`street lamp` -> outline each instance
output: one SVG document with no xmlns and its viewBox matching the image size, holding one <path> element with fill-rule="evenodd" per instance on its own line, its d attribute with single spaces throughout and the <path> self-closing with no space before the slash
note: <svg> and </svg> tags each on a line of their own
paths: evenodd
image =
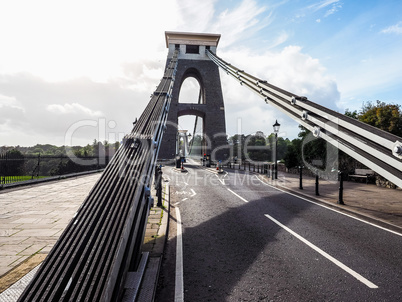
<svg viewBox="0 0 402 302">
<path fill-rule="evenodd" d="M 187 141 L 187 143 L 189 151 L 188 149 L 188 154 L 189 156 L 192 150 L 192 143 L 191 138 L 192 136 L 190 132 L 187 136 L 188 143 Z"/>
<path fill-rule="evenodd" d="M 275 153 L 274 170 L 274 179 L 277 179 L 278 172 L 277 165 L 277 142 L 278 134 L 280 126 L 276 119 L 276 121 L 274 125 L 273 125 L 275 136 Z"/>
</svg>

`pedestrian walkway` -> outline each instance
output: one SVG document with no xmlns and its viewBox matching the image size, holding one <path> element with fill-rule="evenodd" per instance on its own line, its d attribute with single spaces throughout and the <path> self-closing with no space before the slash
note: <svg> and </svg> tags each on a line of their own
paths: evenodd
<svg viewBox="0 0 402 302">
<path fill-rule="evenodd" d="M 264 175 L 265 181 L 282 189 L 320 201 L 347 211 L 368 217 L 388 224 L 397 227 L 402 233 L 402 192 L 401 188 L 393 189 L 378 187 L 374 184 L 369 184 L 350 181 L 343 181 L 343 199 L 344 205 L 337 204 L 339 197 L 339 181 L 331 181 L 319 179 L 318 196 L 316 195 L 315 186 L 315 178 L 302 175 L 302 190 L 300 187 L 299 175 L 278 171 L 278 180 L 274 181 Z"/>
<path fill-rule="evenodd" d="M 100 177 L 101 173 L 85 176 L 27 187 L 21 187 L 17 189 L 11 189 L 0 191 L 0 293 L 20 278 L 42 262 L 88 194 L 95 183 Z"/>
<path fill-rule="evenodd" d="M 27 187 L 22 187 L 0 191 L 0 302 L 7 301 L 16 301 L 33 276 L 38 266 L 45 258 L 100 176 L 101 173 Z M 156 284 L 165 241 L 168 221 L 169 197 L 169 186 L 166 181 L 163 185 L 162 207 L 158 207 L 156 198 L 149 217 L 144 242 L 143 251 L 149 252 L 149 260 L 144 278 L 144 284 L 140 292 L 141 297 L 152 297 Z M 154 189 L 152 193 L 156 197 Z"/>
</svg>

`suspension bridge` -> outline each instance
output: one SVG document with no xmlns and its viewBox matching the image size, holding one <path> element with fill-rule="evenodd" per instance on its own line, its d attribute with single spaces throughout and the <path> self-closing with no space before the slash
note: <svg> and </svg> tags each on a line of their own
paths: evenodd
<svg viewBox="0 0 402 302">
<path fill-rule="evenodd" d="M 225 110 L 219 75 L 219 67 L 245 87 L 258 94 L 267 105 L 277 108 L 312 132 L 316 138 L 322 138 L 332 145 L 348 154 L 398 186 L 402 188 L 402 138 L 398 137 L 345 116 L 315 103 L 307 98 L 274 86 L 264 79 L 260 79 L 225 61 L 216 54 L 220 36 L 216 34 L 165 32 L 168 53 L 165 72 L 145 109 L 132 130 L 124 139 L 123 143 L 39 269 L 34 278 L 20 297 L 19 301 L 118 301 L 123 298 L 125 290 L 124 286 L 128 273 L 136 270 L 141 257 L 141 250 L 146 222 L 153 199 L 150 193 L 153 177 L 158 160 L 172 161 L 177 157 L 178 117 L 186 115 L 197 116 L 195 129 L 202 123 L 201 153 L 210 154 L 213 160 L 228 160 L 225 121 Z M 181 85 L 187 77 L 194 77 L 201 84 L 198 104 L 178 103 Z"/>
</svg>

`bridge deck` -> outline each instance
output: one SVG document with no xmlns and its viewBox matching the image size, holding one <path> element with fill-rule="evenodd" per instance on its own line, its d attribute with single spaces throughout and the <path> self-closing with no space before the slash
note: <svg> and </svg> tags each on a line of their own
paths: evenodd
<svg viewBox="0 0 402 302">
<path fill-rule="evenodd" d="M 100 175 L 96 174 L 88 176 L 15 190 L 8 190 L 0 193 L 0 292 L 4 290 L 1 286 L 6 286 L 7 272 L 21 264 L 34 254 L 43 255 L 39 263 L 50 250 L 67 224 L 71 219 Z M 402 205 L 400 198 L 402 193 L 400 189 L 396 190 L 379 188 L 374 185 L 369 185 L 352 182 L 345 182 L 345 200 L 346 204 L 343 208 L 362 213 L 398 226 L 402 227 Z M 303 182 L 304 190 L 298 190 L 298 176 L 296 175 L 279 172 L 278 183 L 279 187 L 314 197 L 314 178 L 304 176 Z M 329 183 L 320 179 L 320 194 L 318 198 L 331 203 L 336 199 L 338 183 Z M 29 272 L 30 266 L 21 275 Z M 16 282 L 15 276 L 11 276 Z"/>
</svg>

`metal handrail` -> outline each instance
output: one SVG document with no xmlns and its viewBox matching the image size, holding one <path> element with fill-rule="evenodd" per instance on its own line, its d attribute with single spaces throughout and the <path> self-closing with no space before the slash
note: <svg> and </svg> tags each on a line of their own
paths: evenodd
<svg viewBox="0 0 402 302">
<path fill-rule="evenodd" d="M 25 289 L 18 301 L 119 301 L 123 295 L 126 276 L 129 271 L 135 271 L 139 262 L 150 205 L 153 200 L 150 194 L 151 181 L 157 158 L 163 133 L 165 128 L 177 63 L 178 50 L 176 50 L 156 91 L 130 134 L 125 137 L 124 141 L 72 220 L 66 228 L 42 264 L 32 281 Z"/>
</svg>

